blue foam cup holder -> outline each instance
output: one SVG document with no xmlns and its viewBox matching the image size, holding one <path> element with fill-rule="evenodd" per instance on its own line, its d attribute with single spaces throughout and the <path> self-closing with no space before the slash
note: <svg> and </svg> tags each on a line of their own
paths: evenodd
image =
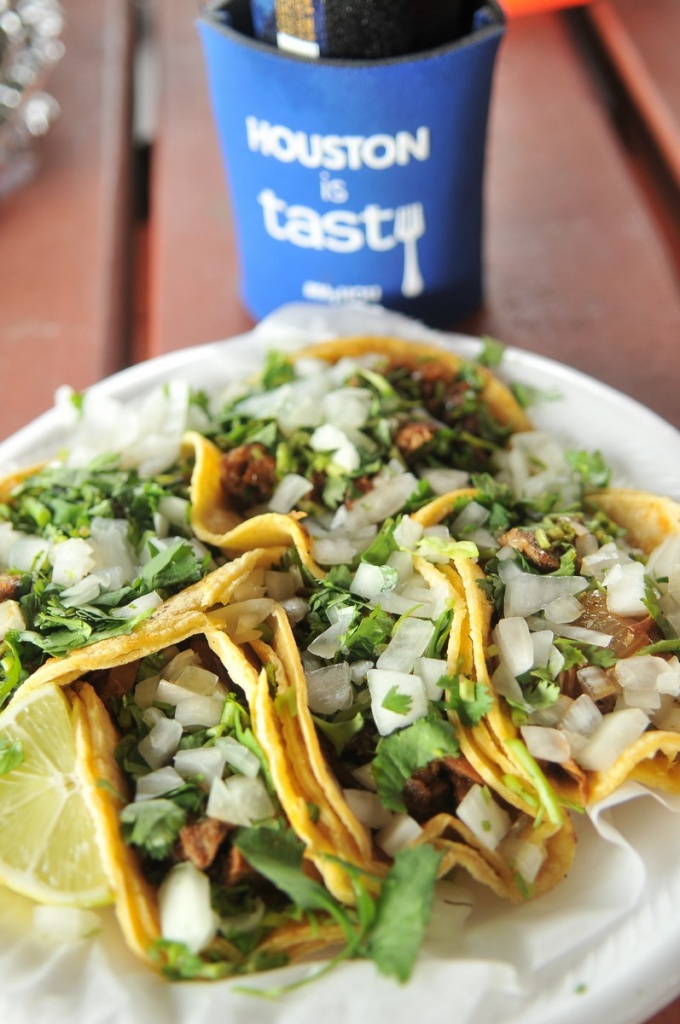
<svg viewBox="0 0 680 1024">
<path fill-rule="evenodd" d="M 240 290 L 244 306 L 256 320 L 291 301 L 337 304 L 352 301 L 374 302 L 406 313 L 434 326 L 452 326 L 480 306 L 483 289 L 482 258 L 483 185 L 487 123 L 495 59 L 506 23 L 496 0 L 476 5 L 468 35 L 445 46 L 407 56 L 373 61 L 308 58 L 277 49 L 252 37 L 248 0 L 228 0 L 205 10 L 197 22 L 204 52 L 210 97 L 231 199 L 240 268 Z"/>
</svg>

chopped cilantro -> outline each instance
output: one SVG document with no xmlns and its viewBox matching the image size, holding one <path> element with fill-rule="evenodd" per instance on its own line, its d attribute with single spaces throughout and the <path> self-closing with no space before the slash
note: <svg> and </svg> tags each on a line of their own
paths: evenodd
<svg viewBox="0 0 680 1024">
<path fill-rule="evenodd" d="M 408 715 L 412 707 L 413 699 L 410 695 L 399 692 L 398 688 L 395 683 L 390 689 L 385 696 L 381 705 L 384 709 L 403 716 Z"/>
<path fill-rule="evenodd" d="M 262 374 L 262 385 L 265 390 L 272 390 L 295 379 L 295 371 L 290 358 L 280 351 L 274 350 L 270 350 L 266 355 L 264 368 Z"/>
<path fill-rule="evenodd" d="M 483 683 L 462 679 L 459 675 L 454 676 L 443 676 L 438 683 L 444 687 L 447 695 L 446 706 L 456 712 L 462 724 L 471 727 L 475 727 L 494 706 L 494 699 L 488 687 Z M 473 689 L 466 687 L 466 683 L 471 684 Z"/>
<path fill-rule="evenodd" d="M 187 541 L 178 539 L 175 543 L 159 550 L 143 567 L 140 575 L 134 585 L 134 589 L 141 593 L 148 593 L 154 590 L 174 589 L 179 585 L 183 587 L 199 580 L 205 573 L 207 567 Z"/>
<path fill-rule="evenodd" d="M 459 745 L 453 725 L 444 719 L 429 716 L 418 720 L 407 727 L 379 740 L 372 769 L 379 796 L 384 807 L 391 811 L 404 812 L 406 808 L 403 798 L 403 788 L 406 781 L 420 768 L 424 767 L 432 761 L 447 756 L 459 756 Z"/>
<path fill-rule="evenodd" d="M 397 854 L 393 865 L 384 882 L 377 902 L 375 919 L 361 951 L 373 960 L 382 974 L 395 977 L 405 983 L 410 976 L 430 917 L 437 874 L 442 855 L 430 846 L 422 845 L 418 847 L 404 849 Z"/>
<path fill-rule="evenodd" d="M 567 463 L 581 479 L 583 486 L 592 489 L 601 489 L 608 486 L 611 476 L 611 469 L 606 463 L 600 451 L 591 452 L 584 450 L 566 450 L 565 455 Z"/>
<path fill-rule="evenodd" d="M 173 800 L 166 798 L 156 798 L 129 804 L 121 811 L 120 817 L 122 834 L 126 843 L 141 848 L 151 859 L 162 860 L 169 855 L 181 829 L 187 820 L 186 811 Z"/>
<path fill-rule="evenodd" d="M 505 346 L 498 340 L 488 335 L 482 336 L 483 348 L 477 359 L 480 365 L 490 368 L 499 366 L 502 361 L 505 351 Z"/>
</svg>

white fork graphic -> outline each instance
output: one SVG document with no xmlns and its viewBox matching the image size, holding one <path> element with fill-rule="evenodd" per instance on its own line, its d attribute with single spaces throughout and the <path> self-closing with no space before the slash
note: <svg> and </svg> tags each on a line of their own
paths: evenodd
<svg viewBox="0 0 680 1024">
<path fill-rule="evenodd" d="M 415 297 L 423 293 L 424 285 L 418 261 L 417 242 L 423 235 L 425 231 L 425 221 L 423 207 L 420 201 L 406 205 L 397 207 L 395 211 L 394 230 L 394 236 L 396 240 L 404 244 L 404 269 L 401 288 L 402 294 L 406 297 Z"/>
</svg>

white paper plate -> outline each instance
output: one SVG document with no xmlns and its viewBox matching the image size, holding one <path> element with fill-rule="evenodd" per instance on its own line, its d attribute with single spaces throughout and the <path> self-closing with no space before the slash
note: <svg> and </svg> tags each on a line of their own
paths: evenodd
<svg viewBox="0 0 680 1024">
<path fill-rule="evenodd" d="M 30 902 L 0 889 L 0 1019 L 5 1024 L 236 1024 L 354 1024 L 358 1019 L 410 1024 L 415 1019 L 464 1024 L 598 1024 L 603 1020 L 639 1024 L 680 992 L 680 800 L 660 800 L 633 784 L 620 792 L 612 807 L 578 820 L 579 844 L 574 868 L 563 884 L 538 902 L 511 908 L 477 889 L 475 907 L 464 930 L 454 927 L 448 905 L 438 901 L 429 937 L 411 981 L 405 987 L 379 976 L 372 963 L 345 963 L 324 978 L 271 1002 L 237 993 L 231 982 L 168 984 L 144 968 L 126 951 L 110 909 L 102 913 L 103 929 L 99 938 L 57 947 L 32 935 Z M 507 351 L 501 375 L 550 395 L 532 407 L 533 421 L 573 447 L 601 450 L 614 470 L 615 484 L 634 486 L 680 498 L 680 434 L 653 413 L 619 393 L 557 363 L 517 350 Z M 134 367 L 95 386 L 91 392 L 133 402 L 159 383 L 183 378 L 195 386 L 215 389 L 257 368 L 266 349 L 338 335 L 387 333 L 442 342 L 469 356 L 480 350 L 476 340 L 429 331 L 397 315 L 374 309 L 332 311 L 297 305 L 274 314 L 246 336 L 171 354 Z M 57 415 L 50 411 L 0 446 L 1 471 L 25 465 L 54 452 L 65 441 Z M 308 976 L 316 966 L 304 965 L 256 978 L 252 984 L 271 985 Z"/>
</svg>

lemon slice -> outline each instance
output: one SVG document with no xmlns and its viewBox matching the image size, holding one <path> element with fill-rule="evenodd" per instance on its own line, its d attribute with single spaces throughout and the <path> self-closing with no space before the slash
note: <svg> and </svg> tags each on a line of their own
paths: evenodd
<svg viewBox="0 0 680 1024">
<path fill-rule="evenodd" d="M 92 789 L 96 782 L 79 768 L 87 753 L 78 734 L 82 713 L 59 686 L 49 683 L 24 693 L 20 690 L 6 710 L 0 714 L 0 740 L 21 743 L 24 758 L 18 766 L 0 776 L 0 882 L 13 890 L 42 903 L 87 907 L 111 903 L 112 897 L 97 839 L 97 824 L 92 813 Z"/>
</svg>

